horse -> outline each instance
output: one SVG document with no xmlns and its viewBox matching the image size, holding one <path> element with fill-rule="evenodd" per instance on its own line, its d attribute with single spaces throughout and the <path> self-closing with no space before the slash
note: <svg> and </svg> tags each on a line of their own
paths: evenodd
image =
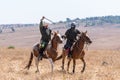
<svg viewBox="0 0 120 80">
<path fill-rule="evenodd" d="M 73 74 L 75 71 L 76 59 L 81 59 L 83 63 L 83 67 L 81 71 L 83 73 L 85 69 L 86 65 L 86 63 L 84 59 L 85 51 L 84 52 L 84 47 L 85 43 L 88 44 L 92 43 L 92 42 L 88 36 L 86 35 L 87 31 L 85 32 L 81 32 L 81 33 L 78 38 L 78 39 L 73 45 L 71 50 L 72 54 L 72 57 L 70 58 L 68 58 L 67 68 L 67 72 L 69 72 L 69 66 L 72 59 L 73 59 L 73 72 L 72 70 Z M 58 57 L 55 59 L 58 60 L 62 58 L 62 69 L 64 72 L 64 63 L 65 59 L 68 54 L 68 50 L 63 49 L 62 54 Z"/>
<path fill-rule="evenodd" d="M 46 59 L 48 59 L 49 60 L 51 64 L 52 70 L 51 72 L 53 72 L 53 67 L 54 67 L 53 63 L 55 62 L 58 55 L 57 49 L 59 44 L 63 42 L 63 40 L 61 36 L 58 32 L 54 32 L 53 35 L 53 37 L 50 43 L 50 45 L 49 43 L 45 51 L 44 52 L 43 58 Z M 31 53 L 29 61 L 26 67 L 25 66 L 25 70 L 27 67 L 28 71 L 30 67 L 33 59 L 33 55 L 35 59 L 35 64 L 37 68 L 36 72 L 35 70 L 36 73 L 39 72 L 38 66 L 39 62 L 38 58 L 39 54 L 40 47 L 39 49 L 40 44 L 38 43 L 34 45 L 32 50 Z"/>
</svg>

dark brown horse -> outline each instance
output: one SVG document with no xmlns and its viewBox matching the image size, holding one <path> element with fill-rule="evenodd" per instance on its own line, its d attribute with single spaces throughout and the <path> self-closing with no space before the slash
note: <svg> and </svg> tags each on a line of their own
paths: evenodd
<svg viewBox="0 0 120 80">
<path fill-rule="evenodd" d="M 86 35 L 87 31 L 86 32 L 82 32 L 80 36 L 79 37 L 79 38 L 74 44 L 72 47 L 72 58 L 68 58 L 67 70 L 69 73 L 69 66 L 72 59 L 73 59 L 73 74 L 75 71 L 76 59 L 81 59 L 83 63 L 83 67 L 81 71 L 82 72 L 84 72 L 86 64 L 86 63 L 84 59 L 85 51 L 84 52 L 84 47 L 85 43 L 88 44 L 92 43 L 92 42 L 88 36 Z M 62 70 L 64 70 L 64 62 L 67 55 L 68 55 L 68 51 L 64 49 L 63 50 L 62 55 L 61 55 L 56 59 L 58 60 L 62 58 Z"/>
<path fill-rule="evenodd" d="M 50 44 L 48 45 L 45 52 L 44 53 L 43 59 L 44 58 L 49 59 L 50 63 L 51 63 L 52 71 L 53 73 L 53 69 L 54 65 L 53 67 L 53 61 L 54 63 L 58 55 L 57 48 L 59 43 L 62 43 L 62 39 L 60 34 L 58 32 L 54 32 L 54 34 Z M 38 58 L 39 52 L 39 48 L 40 44 L 38 43 L 34 45 L 32 50 L 28 65 L 24 68 L 26 68 L 29 69 L 31 65 L 33 59 L 33 55 L 35 59 L 35 64 L 37 68 L 36 72 L 39 72 L 38 65 L 39 63 Z"/>
</svg>

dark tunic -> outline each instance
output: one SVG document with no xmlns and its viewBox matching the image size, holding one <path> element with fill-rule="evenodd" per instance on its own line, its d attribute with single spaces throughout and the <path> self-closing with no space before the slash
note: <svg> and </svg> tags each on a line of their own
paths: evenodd
<svg viewBox="0 0 120 80">
<path fill-rule="evenodd" d="M 42 34 L 41 40 L 47 42 L 49 42 L 51 38 L 51 30 L 50 29 L 43 26 L 43 22 L 41 20 L 39 28 L 40 30 L 41 36 Z"/>
</svg>

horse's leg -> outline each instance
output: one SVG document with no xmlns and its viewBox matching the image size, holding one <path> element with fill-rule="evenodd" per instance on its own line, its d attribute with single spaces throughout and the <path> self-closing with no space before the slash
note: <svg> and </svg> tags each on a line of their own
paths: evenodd
<svg viewBox="0 0 120 80">
<path fill-rule="evenodd" d="M 69 72 L 69 66 L 71 61 L 71 57 L 70 59 L 67 60 L 69 60 L 67 66 L 67 72 Z"/>
<path fill-rule="evenodd" d="M 64 68 L 65 58 L 67 53 L 66 50 L 63 50 L 62 59 L 62 70 L 66 70 Z"/>
<path fill-rule="evenodd" d="M 50 61 L 52 70 L 51 71 L 53 74 L 53 70 L 54 66 L 52 58 L 47 59 Z"/>
<path fill-rule="evenodd" d="M 85 69 L 86 65 L 86 63 L 83 57 L 81 58 L 79 59 L 81 59 L 83 63 L 83 67 L 81 71 L 83 73 Z"/>
<path fill-rule="evenodd" d="M 75 71 L 76 61 L 77 60 L 73 59 L 73 74 Z"/>
<path fill-rule="evenodd" d="M 63 55 L 62 62 L 62 70 L 64 70 L 64 67 L 65 55 Z"/>
<path fill-rule="evenodd" d="M 39 65 L 38 57 L 35 57 L 35 64 L 37 68 L 36 72 L 35 70 L 36 73 L 39 72 L 38 64 Z"/>
</svg>

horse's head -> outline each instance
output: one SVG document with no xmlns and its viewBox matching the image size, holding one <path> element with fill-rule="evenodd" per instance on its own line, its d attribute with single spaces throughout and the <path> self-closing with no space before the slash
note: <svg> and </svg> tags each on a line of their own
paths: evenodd
<svg viewBox="0 0 120 80">
<path fill-rule="evenodd" d="M 63 41 L 63 40 L 60 34 L 58 33 L 60 32 L 54 32 L 53 36 L 54 35 L 53 37 L 54 41 L 58 43 L 62 43 Z"/>
<path fill-rule="evenodd" d="M 87 43 L 87 44 L 91 44 L 92 42 L 88 36 L 86 35 L 87 33 L 87 31 L 84 32 L 83 31 L 79 37 L 79 41 L 81 39 Z"/>
</svg>

